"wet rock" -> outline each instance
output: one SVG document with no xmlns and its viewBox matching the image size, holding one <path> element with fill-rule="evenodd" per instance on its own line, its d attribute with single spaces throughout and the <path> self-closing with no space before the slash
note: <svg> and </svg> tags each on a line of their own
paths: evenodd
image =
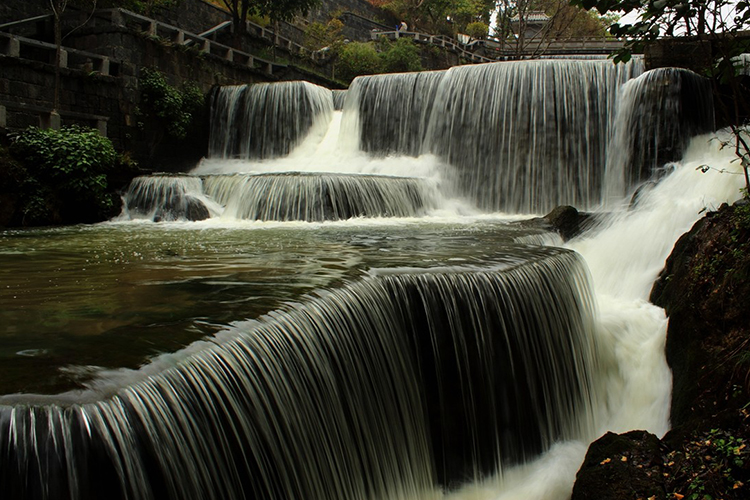
<svg viewBox="0 0 750 500">
<path fill-rule="evenodd" d="M 745 374 L 750 373 L 750 324 L 747 311 L 747 298 L 750 294 L 750 206 L 740 203 L 733 206 L 723 205 L 717 212 L 711 213 L 696 223 L 690 232 L 680 238 L 652 290 L 651 301 L 666 310 L 670 319 L 666 347 L 667 360 L 673 372 L 673 390 L 671 412 L 672 426 L 678 426 L 694 420 L 699 422 L 710 418 L 721 410 L 733 408 L 742 401 L 750 400 L 750 392 Z"/>
<path fill-rule="evenodd" d="M 191 221 L 197 221 L 204 220 L 210 218 L 210 213 L 208 209 L 204 203 L 197 199 L 189 196 L 185 199 L 186 203 L 185 218 Z"/>
<path fill-rule="evenodd" d="M 601 437 L 590 446 L 583 464 L 578 473 L 571 500 L 600 500 L 645 499 L 662 500 L 667 498 L 663 482 L 662 446 L 659 439 L 654 435 L 645 431 L 632 431 L 626 434 L 618 435 L 610 432 Z"/>
<path fill-rule="evenodd" d="M 208 219 L 210 216 L 210 212 L 203 202 L 196 198 L 188 195 L 183 195 L 172 199 L 167 203 L 156 211 L 153 218 L 154 222 L 158 222 L 182 220 L 197 221 Z"/>
<path fill-rule="evenodd" d="M 596 215 L 589 213 L 580 212 L 572 206 L 559 206 L 543 217 L 531 219 L 523 222 L 520 225 L 524 227 L 532 227 L 549 230 L 559 233 L 564 240 L 569 240 L 581 234 L 582 232 L 591 228 L 595 225 Z"/>
</svg>

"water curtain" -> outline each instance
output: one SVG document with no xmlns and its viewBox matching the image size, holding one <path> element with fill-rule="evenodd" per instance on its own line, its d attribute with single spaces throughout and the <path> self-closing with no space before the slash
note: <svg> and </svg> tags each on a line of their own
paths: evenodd
<svg viewBox="0 0 750 500">
<path fill-rule="evenodd" d="M 592 308 L 587 275 L 578 255 L 567 250 L 539 251 L 528 263 L 508 269 L 379 274 L 335 291 L 324 292 L 284 311 L 279 311 L 180 361 L 176 366 L 119 391 L 113 397 L 92 403 L 6 406 L 0 408 L 0 483 L 11 498 L 134 498 L 215 499 L 238 498 L 314 499 L 385 498 L 427 491 L 439 484 L 451 486 L 495 471 L 499 465 L 519 462 L 548 448 L 555 440 L 578 436 L 589 415 L 595 355 L 592 332 Z"/>
</svg>

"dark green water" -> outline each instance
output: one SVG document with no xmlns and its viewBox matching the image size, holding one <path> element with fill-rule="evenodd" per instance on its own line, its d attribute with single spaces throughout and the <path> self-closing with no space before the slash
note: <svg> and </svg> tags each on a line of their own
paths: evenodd
<svg viewBox="0 0 750 500">
<path fill-rule="evenodd" d="M 165 224 L 141 223 L 117 223 L 56 229 L 0 232 L 0 378 L 0 394 L 29 393 L 52 394 L 82 386 L 97 370 L 122 367 L 135 368 L 159 353 L 176 351 L 194 341 L 213 334 L 234 321 L 253 319 L 317 289 L 331 288 L 356 279 L 374 268 L 389 268 L 511 264 L 524 260 L 525 253 L 544 251 L 538 248 L 511 244 L 515 239 L 529 233 L 492 221 L 427 222 L 418 219 L 376 223 L 349 222 L 333 224 L 248 224 L 232 226 L 186 223 Z"/>
</svg>

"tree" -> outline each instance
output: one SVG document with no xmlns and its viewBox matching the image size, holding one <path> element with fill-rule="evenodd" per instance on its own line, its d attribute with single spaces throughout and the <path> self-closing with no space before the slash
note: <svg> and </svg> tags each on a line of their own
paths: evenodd
<svg viewBox="0 0 750 500">
<path fill-rule="evenodd" d="M 750 116 L 750 87 L 743 76 L 747 72 L 746 59 L 742 56 L 750 50 L 750 39 L 742 33 L 750 27 L 750 0 L 656 0 L 642 3 L 638 0 L 570 0 L 574 4 L 588 9 L 593 7 L 603 15 L 611 14 L 628 15 L 629 22 L 616 22 L 610 26 L 610 34 L 625 39 L 625 46 L 614 55 L 615 62 L 629 61 L 633 53 L 642 52 L 646 45 L 663 36 L 686 35 L 710 45 L 711 61 L 706 67 L 697 69 L 712 80 L 716 97 L 720 95 L 719 88 L 729 88 L 732 97 L 729 103 L 717 98 L 719 108 L 733 130 L 735 152 L 743 168 L 746 185 L 746 194 L 750 193 L 750 146 L 743 128 Z"/>
<path fill-rule="evenodd" d="M 288 21 L 298 14 L 302 14 L 306 15 L 310 9 L 318 4 L 320 0 L 222 0 L 232 16 L 233 24 L 237 33 L 244 33 L 246 29 L 245 22 L 250 14 L 269 17 L 273 23 L 277 23 L 281 21 Z"/>
<path fill-rule="evenodd" d="M 364 75 L 377 74 L 382 72 L 382 61 L 377 51 L 372 43 L 352 42 L 342 47 L 339 54 L 339 76 L 346 81 L 350 81 L 357 76 Z"/>
<path fill-rule="evenodd" d="M 472 22 L 481 21 L 489 23 L 491 13 L 494 7 L 495 0 L 368 0 L 372 5 L 382 8 L 391 13 L 399 19 L 406 21 L 410 28 L 436 34 L 454 34 L 458 32 L 464 32 L 467 25 Z"/>
<path fill-rule="evenodd" d="M 497 0 L 495 36 L 515 47 L 518 53 L 541 55 L 546 51 L 552 41 L 573 38 L 600 38 L 606 36 L 608 27 L 615 19 L 611 16 L 599 16 L 594 11 L 585 9 L 578 5 L 571 5 L 568 0 Z M 537 16 L 543 14 L 547 18 L 542 29 L 535 27 Z"/>
<path fill-rule="evenodd" d="M 53 111 L 58 112 L 60 102 L 60 81 L 61 67 L 62 45 L 62 15 L 67 8 L 68 0 L 48 0 L 53 13 L 54 25 L 54 42 L 56 47 L 55 56 L 54 90 L 53 99 Z"/>
</svg>

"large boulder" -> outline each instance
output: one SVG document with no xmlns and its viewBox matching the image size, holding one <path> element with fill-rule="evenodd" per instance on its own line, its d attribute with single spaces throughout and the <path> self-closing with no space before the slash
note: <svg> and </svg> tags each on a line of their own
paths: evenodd
<svg viewBox="0 0 750 500">
<path fill-rule="evenodd" d="M 609 432 L 590 445 L 584 463 L 577 476 L 571 500 L 603 500 L 646 499 L 663 500 L 667 498 L 663 478 L 662 444 L 656 436 L 644 431 L 632 431 L 626 434 L 620 435 Z"/>
<path fill-rule="evenodd" d="M 673 386 L 671 420 L 673 426 L 679 426 L 692 420 L 701 421 L 710 418 L 722 409 L 733 408 L 750 399 L 750 393 L 746 376 L 750 374 L 750 318 L 748 314 L 748 298 L 750 294 L 750 205 L 741 202 L 732 206 L 724 205 L 697 222 L 690 232 L 682 236 L 677 243 L 651 293 L 651 301 L 664 309 L 670 319 L 666 347 L 666 356 L 673 373 Z"/>
</svg>

